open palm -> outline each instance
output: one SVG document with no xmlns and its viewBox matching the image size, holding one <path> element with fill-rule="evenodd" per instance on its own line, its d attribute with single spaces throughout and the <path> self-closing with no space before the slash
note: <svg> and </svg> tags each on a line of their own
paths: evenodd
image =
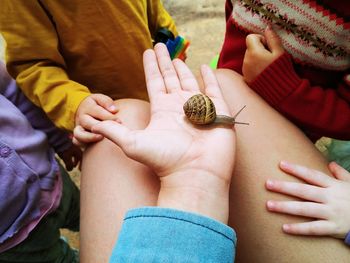
<svg viewBox="0 0 350 263">
<path fill-rule="evenodd" d="M 121 124 L 111 121 L 104 121 L 93 127 L 93 132 L 100 133 L 120 146 L 127 156 L 135 160 L 143 163 L 153 169 L 156 174 L 163 178 L 169 175 L 196 173 L 200 172 L 209 173 L 225 181 L 230 181 L 235 149 L 235 135 L 232 127 L 228 126 L 215 127 L 211 126 L 199 127 L 189 123 L 183 112 L 183 105 L 192 95 L 200 93 L 196 79 L 186 65 L 180 60 L 171 61 L 165 45 L 157 44 L 153 50 L 147 50 L 144 54 L 144 67 L 151 108 L 151 118 L 148 126 L 143 130 L 132 131 Z M 224 102 L 223 98 L 214 74 L 207 66 L 203 66 L 201 71 L 204 82 L 206 95 L 212 99 L 216 107 L 218 114 L 230 115 L 228 108 Z"/>
</svg>

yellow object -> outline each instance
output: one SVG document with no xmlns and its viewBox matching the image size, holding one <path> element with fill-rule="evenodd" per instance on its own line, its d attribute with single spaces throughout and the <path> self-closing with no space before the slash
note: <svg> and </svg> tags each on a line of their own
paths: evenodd
<svg viewBox="0 0 350 263">
<path fill-rule="evenodd" d="M 49 0 L 2 0 L 0 11 L 0 31 L 3 35 L 7 44 L 6 57 L 7 67 L 10 73 L 30 100 L 43 109 L 58 127 L 71 131 L 74 127 L 74 119 L 75 113 L 81 101 L 92 93 L 102 93 L 115 99 L 124 98 L 147 99 L 143 70 L 142 55 L 147 48 L 152 48 L 152 39 L 158 29 L 162 27 L 167 28 L 177 35 L 174 23 L 170 16 L 164 8 L 160 0 L 106 0 L 102 1 L 92 0 L 61 0 L 57 1 Z"/>
</svg>

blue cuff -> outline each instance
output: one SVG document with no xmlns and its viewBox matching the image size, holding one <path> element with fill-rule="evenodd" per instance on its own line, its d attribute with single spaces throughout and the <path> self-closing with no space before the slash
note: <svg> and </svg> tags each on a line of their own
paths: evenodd
<svg viewBox="0 0 350 263">
<path fill-rule="evenodd" d="M 204 216 L 172 209 L 153 207 L 145 207 L 131 210 L 126 214 L 122 228 L 116 245 L 112 253 L 110 262 L 218 262 L 223 263 L 227 262 L 232 263 L 234 259 L 236 243 L 236 235 L 233 229 L 222 223 Z"/>
</svg>

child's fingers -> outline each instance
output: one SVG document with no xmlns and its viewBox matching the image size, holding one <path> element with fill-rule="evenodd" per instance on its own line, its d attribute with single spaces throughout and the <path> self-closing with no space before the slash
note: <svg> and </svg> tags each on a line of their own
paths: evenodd
<svg viewBox="0 0 350 263">
<path fill-rule="evenodd" d="M 92 127 L 92 132 L 95 133 L 102 135 L 110 140 L 116 144 L 123 149 L 126 153 L 130 152 L 134 147 L 135 149 L 135 142 L 134 138 L 135 138 L 127 127 L 122 125 L 121 124 L 114 121 L 106 120 L 108 121 L 104 121 L 100 122 Z"/>
<path fill-rule="evenodd" d="M 298 216 L 308 217 L 313 218 L 326 219 L 328 215 L 328 211 L 326 205 L 311 202 L 289 201 L 275 201 L 269 200 L 266 204 L 268 210 L 272 212 L 282 213 L 287 214 Z"/>
<path fill-rule="evenodd" d="M 268 47 L 271 52 L 278 55 L 284 52 L 284 49 L 281 41 L 278 35 L 268 26 L 265 30 L 264 34 L 265 36 L 266 42 Z"/>
<path fill-rule="evenodd" d="M 216 76 L 212 70 L 208 65 L 202 65 L 201 68 L 201 76 L 203 81 L 205 94 L 210 97 L 213 101 L 216 107 L 217 112 L 218 114 L 229 115 L 229 110 L 227 106 L 224 101 L 219 84 L 217 80 Z"/>
<path fill-rule="evenodd" d="M 264 36 L 263 36 L 259 34 L 249 34 L 246 38 L 246 44 L 247 50 L 251 51 L 258 50 L 266 50 L 265 46 L 264 45 L 265 40 Z"/>
<path fill-rule="evenodd" d="M 188 67 L 184 62 L 179 59 L 174 59 L 173 62 L 175 69 L 180 80 L 181 86 L 182 89 L 186 91 L 196 92 L 199 93 L 199 87 L 196 79 L 189 68 Z"/>
<path fill-rule="evenodd" d="M 202 65 L 201 68 L 201 74 L 203 81 L 205 90 L 205 94 L 209 96 L 209 97 L 213 97 L 221 99 L 223 99 L 223 97 L 216 77 L 214 73 L 211 68 L 207 65 Z"/>
<path fill-rule="evenodd" d="M 86 130 L 91 131 L 91 129 L 92 127 L 100 122 L 101 121 L 97 120 L 91 116 L 86 114 L 85 114 L 79 117 L 79 125 L 83 127 Z"/>
<path fill-rule="evenodd" d="M 310 201 L 319 202 L 325 202 L 325 198 L 323 190 L 323 188 L 318 187 L 302 183 L 291 182 L 272 180 L 267 180 L 266 183 L 266 188 L 271 191 L 280 193 L 296 197 Z"/>
<path fill-rule="evenodd" d="M 90 110 L 89 108 L 89 113 L 85 113 L 88 115 L 89 115 L 94 118 L 98 120 L 113 120 L 117 118 L 116 115 L 115 115 L 108 111 L 104 108 L 100 106 L 93 106 Z"/>
<path fill-rule="evenodd" d="M 314 221 L 301 223 L 289 224 L 284 224 L 282 227 L 283 231 L 286 233 L 294 235 L 310 235 L 321 236 L 334 235 L 335 233 L 334 226 L 331 222 L 324 220 L 317 220 L 319 221 Z"/>
<path fill-rule="evenodd" d="M 181 88 L 180 82 L 178 77 L 166 46 L 162 43 L 158 43 L 154 48 L 155 53 L 157 58 L 159 68 L 164 80 L 166 91 L 169 93 L 179 91 Z"/>
<path fill-rule="evenodd" d="M 308 168 L 303 166 L 290 163 L 285 161 L 281 161 L 279 165 L 281 169 L 282 170 L 287 173 L 303 180 L 311 184 L 323 187 L 325 187 L 329 186 L 332 182 L 332 178 L 329 176 L 319 171 L 311 169 Z"/>
<path fill-rule="evenodd" d="M 342 167 L 335 162 L 332 162 L 328 165 L 329 169 L 335 178 L 340 179 L 338 180 L 346 181 L 350 182 L 350 173 Z"/>
<path fill-rule="evenodd" d="M 90 131 L 91 127 L 104 120 L 113 120 L 117 122 L 121 121 L 114 115 L 107 111 L 103 108 L 97 105 L 93 106 L 89 109 L 89 113 L 81 114 L 79 117 L 79 125 L 80 125 L 85 129 Z"/>
<path fill-rule="evenodd" d="M 112 99 L 108 96 L 101 94 L 94 94 L 90 96 L 95 100 L 96 103 L 105 109 L 112 113 L 116 113 L 117 111 L 117 109 L 114 103 L 113 99 Z"/>
<path fill-rule="evenodd" d="M 144 52 L 143 57 L 143 61 L 145 76 L 146 84 L 149 97 L 149 98 L 152 103 L 153 98 L 160 94 L 165 94 L 166 92 L 165 86 L 163 78 L 159 69 L 157 58 L 155 53 L 154 50 L 149 49 Z"/>
<path fill-rule="evenodd" d="M 95 134 L 87 131 L 81 126 L 79 125 L 75 127 L 73 131 L 74 136 L 73 139 L 73 143 L 79 146 L 90 143 L 99 141 L 103 139 L 103 136 L 99 134 Z"/>
</svg>

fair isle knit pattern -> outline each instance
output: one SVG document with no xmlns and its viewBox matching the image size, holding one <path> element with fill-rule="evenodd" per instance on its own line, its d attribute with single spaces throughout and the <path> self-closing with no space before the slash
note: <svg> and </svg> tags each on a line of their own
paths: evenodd
<svg viewBox="0 0 350 263">
<path fill-rule="evenodd" d="M 330 70 L 343 71 L 350 68 L 350 24 L 336 14 L 325 8 L 315 1 L 301 0 L 231 0 L 233 5 L 232 18 L 237 27 L 247 32 L 262 33 L 269 24 L 279 36 L 285 49 L 293 58 L 296 62 Z"/>
</svg>

